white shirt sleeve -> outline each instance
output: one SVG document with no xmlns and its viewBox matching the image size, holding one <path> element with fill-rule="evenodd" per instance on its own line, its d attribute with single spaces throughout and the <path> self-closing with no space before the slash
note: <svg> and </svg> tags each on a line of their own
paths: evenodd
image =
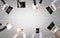
<svg viewBox="0 0 60 38">
<path fill-rule="evenodd" d="M 54 0 L 52 3 L 53 3 L 53 4 L 57 1 L 59 0 Z"/>
<path fill-rule="evenodd" d="M 26 35 L 27 34 L 23 33 L 23 38 L 26 38 Z"/>
<path fill-rule="evenodd" d="M 12 37 L 15 38 L 19 35 L 16 34 Z"/>
<path fill-rule="evenodd" d="M 52 3 L 52 5 L 54 9 L 55 10 L 56 10 L 56 6 Z"/>
<path fill-rule="evenodd" d="M 31 38 L 34 38 L 34 34 L 33 34 Z"/>
<path fill-rule="evenodd" d="M 39 33 L 39 38 L 42 38 L 42 32 Z"/>
</svg>

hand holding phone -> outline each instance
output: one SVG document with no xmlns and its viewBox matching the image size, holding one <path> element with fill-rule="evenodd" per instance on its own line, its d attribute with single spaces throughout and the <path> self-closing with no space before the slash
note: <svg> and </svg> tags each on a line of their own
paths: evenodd
<svg viewBox="0 0 60 38">
<path fill-rule="evenodd" d="M 39 33 L 39 28 L 36 28 L 36 33 Z"/>
</svg>

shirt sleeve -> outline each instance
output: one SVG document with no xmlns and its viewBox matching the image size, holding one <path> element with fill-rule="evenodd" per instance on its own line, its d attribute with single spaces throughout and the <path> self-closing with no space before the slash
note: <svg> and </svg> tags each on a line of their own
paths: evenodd
<svg viewBox="0 0 60 38">
<path fill-rule="evenodd" d="M 31 38 L 34 38 L 34 34 L 33 34 Z"/>
<path fill-rule="evenodd" d="M 40 0 L 39 3 L 41 4 L 43 0 Z"/>
<path fill-rule="evenodd" d="M 4 3 L 2 4 L 6 4 L 7 3 L 3 0 L 0 0 Z"/>
<path fill-rule="evenodd" d="M 36 5 L 36 0 L 33 0 L 34 5 Z"/>
<path fill-rule="evenodd" d="M 26 38 L 26 35 L 27 34 L 23 33 L 23 38 Z"/>
<path fill-rule="evenodd" d="M 2 23 L 0 23 L 0 26 L 2 26 Z"/>
<path fill-rule="evenodd" d="M 42 32 L 39 33 L 39 38 L 42 38 Z"/>
<path fill-rule="evenodd" d="M 12 37 L 15 38 L 19 35 L 16 34 Z"/>
<path fill-rule="evenodd" d="M 54 0 L 52 3 L 53 3 L 53 4 L 57 1 L 59 0 Z"/>
<path fill-rule="evenodd" d="M 7 27 L 5 25 L 4 27 L 0 29 L 0 32 L 6 29 Z"/>
</svg>

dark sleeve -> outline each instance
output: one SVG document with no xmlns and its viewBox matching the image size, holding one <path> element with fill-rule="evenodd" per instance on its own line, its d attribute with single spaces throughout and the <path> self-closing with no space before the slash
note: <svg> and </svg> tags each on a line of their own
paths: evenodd
<svg viewBox="0 0 60 38">
<path fill-rule="evenodd" d="M 0 26 L 2 26 L 2 23 L 0 23 Z"/>
<path fill-rule="evenodd" d="M 6 29 L 7 27 L 5 25 L 4 27 L 0 29 L 0 32 Z"/>
<path fill-rule="evenodd" d="M 41 4 L 43 0 L 40 0 L 39 4 L 40 3 Z"/>
<path fill-rule="evenodd" d="M 36 5 L 36 0 L 33 0 L 34 5 Z"/>
<path fill-rule="evenodd" d="M 3 4 L 5 4 L 7 3 L 3 0 L 1 0 Z"/>
</svg>

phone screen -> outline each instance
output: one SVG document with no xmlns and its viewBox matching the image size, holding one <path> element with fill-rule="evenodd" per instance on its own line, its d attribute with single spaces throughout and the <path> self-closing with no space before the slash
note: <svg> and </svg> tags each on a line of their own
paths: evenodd
<svg viewBox="0 0 60 38">
<path fill-rule="evenodd" d="M 36 33 L 39 33 L 39 28 L 36 28 Z"/>
</svg>

